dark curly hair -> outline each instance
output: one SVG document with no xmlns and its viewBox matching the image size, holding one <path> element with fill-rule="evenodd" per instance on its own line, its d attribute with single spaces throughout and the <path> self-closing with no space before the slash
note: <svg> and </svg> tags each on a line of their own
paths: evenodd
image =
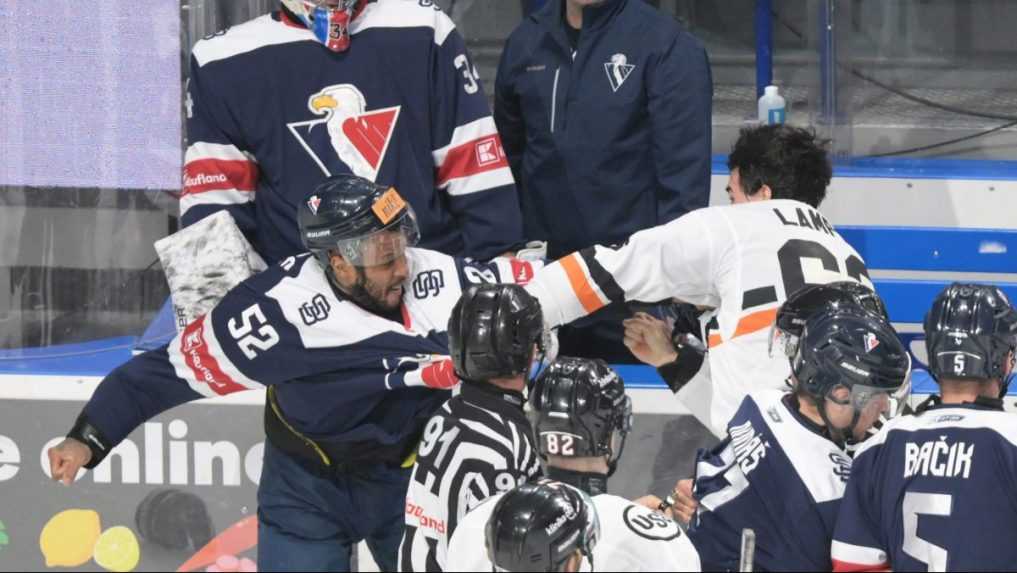
<svg viewBox="0 0 1017 573">
<path fill-rule="evenodd" d="M 817 138 L 815 131 L 781 124 L 746 127 L 742 129 L 728 159 L 729 170 L 738 169 L 741 182 L 747 195 L 754 195 L 766 184 L 772 190 L 772 199 L 795 199 L 817 208 L 825 197 L 832 175 L 832 170 L 826 150 L 829 140 Z"/>
</svg>

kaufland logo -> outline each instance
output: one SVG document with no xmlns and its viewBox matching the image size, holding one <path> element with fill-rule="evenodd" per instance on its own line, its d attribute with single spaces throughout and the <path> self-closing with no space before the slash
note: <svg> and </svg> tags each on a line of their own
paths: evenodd
<svg viewBox="0 0 1017 573">
<path fill-rule="evenodd" d="M 482 167 L 488 165 L 499 162 L 501 158 L 497 137 L 490 137 L 476 143 L 476 148 L 477 164 Z"/>
<path fill-rule="evenodd" d="M 186 335 L 183 340 L 181 350 L 184 354 L 187 362 L 196 378 L 216 387 L 221 387 L 222 383 L 216 380 L 214 375 L 210 369 L 202 363 L 200 348 L 204 345 L 203 338 L 203 327 L 199 326 L 196 330 Z"/>
<path fill-rule="evenodd" d="M 216 183 L 227 183 L 228 181 L 227 176 L 221 173 L 213 174 L 200 173 L 192 177 L 185 174 L 184 179 L 184 187 L 194 187 Z"/>
</svg>

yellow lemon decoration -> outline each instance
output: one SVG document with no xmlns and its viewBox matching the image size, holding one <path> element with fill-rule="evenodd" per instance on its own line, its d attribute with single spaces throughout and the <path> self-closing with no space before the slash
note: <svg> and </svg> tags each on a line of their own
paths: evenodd
<svg viewBox="0 0 1017 573">
<path fill-rule="evenodd" d="M 110 571 L 121 573 L 131 572 L 138 564 L 140 559 L 140 549 L 138 541 L 132 530 L 124 526 L 117 526 L 108 529 L 100 536 L 94 546 L 94 559 L 97 564 Z"/>
<path fill-rule="evenodd" d="M 99 514 L 93 510 L 72 509 L 59 512 L 49 520 L 41 532 L 39 542 L 47 567 L 75 567 L 87 563 L 92 557 L 93 549 L 101 531 Z"/>
</svg>

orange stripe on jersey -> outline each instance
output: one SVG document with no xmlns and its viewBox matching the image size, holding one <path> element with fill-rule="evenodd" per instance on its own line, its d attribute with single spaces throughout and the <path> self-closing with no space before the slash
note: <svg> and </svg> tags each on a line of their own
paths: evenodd
<svg viewBox="0 0 1017 573">
<path fill-rule="evenodd" d="M 744 316 L 739 320 L 732 338 L 735 338 L 743 335 L 750 334 L 769 327 L 775 322 L 778 309 L 774 308 L 755 312 Z M 719 334 L 710 334 L 708 341 L 708 348 L 713 348 L 720 345 L 724 342 Z"/>
<path fill-rule="evenodd" d="M 596 293 L 593 287 L 587 279 L 578 259 L 578 253 L 575 253 L 560 260 L 560 264 L 565 271 L 570 284 L 574 293 L 584 308 L 588 313 L 592 313 L 606 305 Z"/>
<path fill-rule="evenodd" d="M 772 309 L 758 311 L 744 316 L 739 320 L 732 338 L 752 333 L 769 327 L 775 323 L 778 309 L 774 308 Z"/>
</svg>

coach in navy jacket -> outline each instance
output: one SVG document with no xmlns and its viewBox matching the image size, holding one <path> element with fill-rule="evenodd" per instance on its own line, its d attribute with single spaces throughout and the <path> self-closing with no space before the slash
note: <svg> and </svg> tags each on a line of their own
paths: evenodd
<svg viewBox="0 0 1017 573">
<path fill-rule="evenodd" d="M 553 259 L 595 244 L 621 243 L 638 230 L 663 224 L 708 203 L 710 174 L 712 81 L 706 52 L 701 43 L 671 18 L 639 0 L 549 0 L 543 8 L 525 19 L 507 41 L 498 72 L 495 91 L 495 120 L 517 182 L 527 238 L 548 241 L 548 255 Z M 625 362 L 637 362 L 622 342 L 621 318 L 628 314 L 624 306 L 612 305 L 587 319 L 558 330 L 563 354 Z"/>
<path fill-rule="evenodd" d="M 709 203 L 712 79 L 704 46 L 673 19 L 639 0 L 549 0 L 542 9 L 528 16 L 507 40 L 496 79 L 495 120 L 520 189 L 527 238 L 549 241 L 549 256 L 555 258 L 590 245 L 621 242 L 638 230 L 662 224 Z M 566 9 L 581 10 L 581 29 L 575 30 L 566 17 Z"/>
</svg>

